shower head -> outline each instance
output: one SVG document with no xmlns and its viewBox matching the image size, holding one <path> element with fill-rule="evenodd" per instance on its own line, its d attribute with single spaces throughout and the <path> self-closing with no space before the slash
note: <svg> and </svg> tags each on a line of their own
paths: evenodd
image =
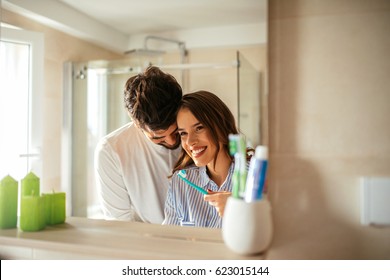
<svg viewBox="0 0 390 280">
<path fill-rule="evenodd" d="M 166 52 L 162 50 L 150 49 L 148 47 L 148 41 L 152 40 L 165 42 L 177 44 L 181 52 L 181 62 L 183 63 L 185 58 L 188 54 L 187 50 L 185 46 L 185 42 L 173 39 L 149 35 L 144 38 L 144 47 L 140 49 L 133 49 L 125 52 L 124 54 L 132 54 L 146 56 L 155 56 L 164 54 Z"/>
<path fill-rule="evenodd" d="M 161 55 L 165 53 L 165 51 L 159 50 L 155 50 L 143 48 L 144 49 L 134 49 L 126 51 L 124 54 L 131 54 L 147 56 L 154 56 Z"/>
</svg>

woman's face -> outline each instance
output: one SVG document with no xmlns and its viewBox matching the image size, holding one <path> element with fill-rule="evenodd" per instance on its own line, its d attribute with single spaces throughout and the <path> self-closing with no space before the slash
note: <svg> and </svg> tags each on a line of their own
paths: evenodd
<svg viewBox="0 0 390 280">
<path fill-rule="evenodd" d="M 189 109 L 183 108 L 179 110 L 177 117 L 178 132 L 181 138 L 181 144 L 183 148 L 187 153 L 193 160 L 196 166 L 205 166 L 209 164 L 213 164 L 215 154 L 217 149 L 215 145 L 212 141 L 210 134 L 209 129 L 204 127 L 203 124 L 198 121 Z"/>
</svg>

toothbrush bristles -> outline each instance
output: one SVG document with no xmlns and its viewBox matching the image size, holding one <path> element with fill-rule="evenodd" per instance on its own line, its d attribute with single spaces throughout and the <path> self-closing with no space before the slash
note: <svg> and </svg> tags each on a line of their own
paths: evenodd
<svg viewBox="0 0 390 280">
<path fill-rule="evenodd" d="M 178 174 L 180 177 L 185 178 L 186 176 L 186 171 L 184 170 L 180 170 Z"/>
</svg>

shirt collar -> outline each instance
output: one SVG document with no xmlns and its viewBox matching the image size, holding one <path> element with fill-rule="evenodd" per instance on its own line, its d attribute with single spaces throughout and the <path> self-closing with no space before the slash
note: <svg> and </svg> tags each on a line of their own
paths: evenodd
<svg viewBox="0 0 390 280">
<path fill-rule="evenodd" d="M 209 184 L 211 180 L 207 173 L 207 169 L 206 166 L 202 166 L 198 169 L 200 181 L 200 186 L 204 187 L 208 184 Z M 225 182 L 229 181 L 230 180 L 234 170 L 234 162 L 232 162 L 229 168 L 228 174 L 226 179 Z M 225 189 L 226 185 L 225 187 L 226 183 L 221 186 L 221 189 Z"/>
</svg>

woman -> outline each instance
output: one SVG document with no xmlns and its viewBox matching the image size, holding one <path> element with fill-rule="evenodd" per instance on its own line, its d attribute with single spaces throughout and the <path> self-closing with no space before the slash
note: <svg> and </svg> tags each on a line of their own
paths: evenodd
<svg viewBox="0 0 390 280">
<path fill-rule="evenodd" d="M 172 224 L 186 226 L 215 227 L 222 227 L 222 217 L 226 201 L 231 194 L 234 163 L 229 153 L 229 134 L 239 134 L 236 126 L 234 116 L 222 100 L 212 93 L 205 90 L 183 95 L 177 116 L 178 131 L 183 149 L 175 166 L 165 205 L 165 218 L 162 224 Z M 189 185 L 177 175 L 183 168 L 186 172 L 186 179 L 210 193 L 205 195 Z"/>
</svg>

